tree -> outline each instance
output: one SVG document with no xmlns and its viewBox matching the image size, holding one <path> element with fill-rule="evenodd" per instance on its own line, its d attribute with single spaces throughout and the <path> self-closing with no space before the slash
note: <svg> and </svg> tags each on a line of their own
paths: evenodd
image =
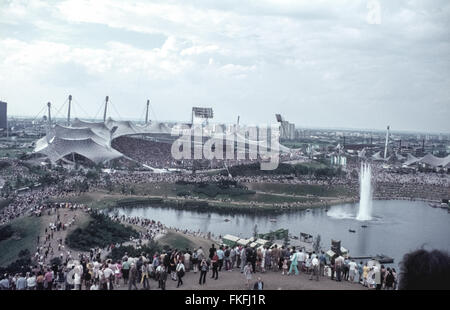
<svg viewBox="0 0 450 310">
<path fill-rule="evenodd" d="M 114 188 L 112 183 L 111 178 L 109 174 L 108 173 L 105 177 L 106 189 L 109 191 L 107 192 L 112 192 Z"/>
<path fill-rule="evenodd" d="M 287 247 L 289 246 L 290 242 L 289 235 L 287 234 L 285 234 L 284 239 L 284 246 Z"/>
<path fill-rule="evenodd" d="M 2 196 L 7 197 L 9 197 L 13 191 L 13 188 L 10 182 L 8 181 L 7 180 L 4 184 L 4 185 L 1 191 L 2 195 Z"/>
<path fill-rule="evenodd" d="M 321 244 L 321 238 L 320 234 L 318 234 L 315 239 L 313 246 L 314 249 L 316 253 L 319 253 L 321 247 L 320 242 Z"/>
<path fill-rule="evenodd" d="M 253 237 L 257 239 L 258 237 L 258 230 L 256 222 L 253 229 Z"/>
</svg>

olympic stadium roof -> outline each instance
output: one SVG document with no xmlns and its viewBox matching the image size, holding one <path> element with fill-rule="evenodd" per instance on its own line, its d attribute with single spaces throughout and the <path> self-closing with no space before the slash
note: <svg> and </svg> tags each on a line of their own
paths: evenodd
<svg viewBox="0 0 450 310">
<path fill-rule="evenodd" d="M 55 125 L 50 129 L 47 135 L 36 142 L 36 146 L 34 152 L 43 154 L 48 156 L 51 161 L 55 162 L 70 154 L 75 153 L 83 156 L 91 160 L 96 163 L 104 162 L 124 156 L 124 155 L 110 146 L 112 140 L 121 136 L 139 134 L 171 134 L 171 129 L 166 123 L 152 123 L 142 126 L 136 125 L 129 121 L 116 121 L 110 118 L 105 122 L 89 122 L 78 119 L 74 119 L 70 127 Z"/>
<path fill-rule="evenodd" d="M 419 163 L 425 164 L 434 167 L 446 167 L 446 168 L 450 167 L 450 155 L 447 155 L 449 156 L 443 158 L 437 157 L 429 153 L 424 156 L 425 157 L 419 158 L 414 157 L 410 154 L 408 154 L 408 160 L 403 164 L 407 166 Z"/>
<path fill-rule="evenodd" d="M 159 134 L 172 135 L 172 128 L 168 124 L 159 122 L 154 122 L 144 125 L 137 125 L 129 121 L 117 121 L 109 118 L 104 122 L 90 122 L 81 120 L 76 118 L 69 127 L 59 125 L 55 125 L 49 129 L 47 135 L 36 142 L 36 146 L 34 152 L 46 155 L 53 162 L 63 159 L 67 155 L 74 153 L 81 155 L 96 163 L 106 162 L 110 160 L 124 156 L 123 154 L 111 147 L 111 141 L 119 137 L 129 135 L 152 134 Z M 245 144 L 268 148 L 267 141 L 260 141 L 247 139 L 239 133 L 224 133 L 210 133 L 210 138 L 222 139 L 224 134 L 226 138 L 234 138 L 239 142 L 238 147 L 239 151 L 245 151 Z M 277 147 L 281 152 L 294 153 L 301 149 L 291 149 L 280 144 L 276 143 L 272 148 Z M 195 134 L 192 127 L 188 130 Z"/>
</svg>

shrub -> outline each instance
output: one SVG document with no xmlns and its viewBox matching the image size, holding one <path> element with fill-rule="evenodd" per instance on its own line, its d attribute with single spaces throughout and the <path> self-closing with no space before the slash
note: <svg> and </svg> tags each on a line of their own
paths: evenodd
<svg viewBox="0 0 450 310">
<path fill-rule="evenodd" d="M 11 274 L 20 273 L 24 273 L 30 271 L 30 267 L 32 264 L 31 258 L 29 256 L 27 257 L 23 257 L 18 259 L 6 267 L 0 267 L 0 274 L 4 274 L 7 273 Z"/>
<path fill-rule="evenodd" d="M 18 255 L 20 257 L 18 258 L 29 257 L 30 255 L 30 251 L 28 249 L 24 249 L 20 251 Z"/>
<path fill-rule="evenodd" d="M 5 240 L 9 238 L 13 235 L 14 231 L 10 225 L 7 225 L 0 227 L 0 241 Z"/>
<path fill-rule="evenodd" d="M 71 232 L 66 239 L 66 243 L 70 248 L 87 251 L 94 247 L 100 247 L 102 248 L 114 243 L 121 243 L 129 241 L 130 237 L 138 237 L 138 233 L 132 228 L 113 221 L 104 214 L 96 213 L 91 214 L 92 218 L 86 228 L 78 228 Z"/>
<path fill-rule="evenodd" d="M 54 257 L 50 260 L 50 264 L 53 266 L 54 265 L 60 266 L 62 263 L 61 259 L 59 258 L 61 257 Z"/>
<path fill-rule="evenodd" d="M 144 255 L 148 255 L 149 257 L 153 256 L 156 252 L 161 252 L 162 248 L 158 243 L 154 241 L 150 241 L 147 245 L 145 245 L 138 249 L 132 246 L 122 246 L 113 248 L 111 252 L 111 253 L 107 256 L 113 260 L 117 260 L 122 259 L 126 252 L 129 257 L 137 257 L 144 253 Z"/>
</svg>

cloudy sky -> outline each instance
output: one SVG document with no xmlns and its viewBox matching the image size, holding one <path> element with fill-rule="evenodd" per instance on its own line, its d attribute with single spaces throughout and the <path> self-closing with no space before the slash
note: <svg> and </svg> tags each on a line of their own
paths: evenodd
<svg viewBox="0 0 450 310">
<path fill-rule="evenodd" d="M 354 0 L 330 1 L 273 0 L 187 1 L 49 0 L 0 0 L 0 99 L 8 102 L 9 114 L 37 116 L 48 101 L 52 102 L 56 116 L 63 116 L 67 95 L 74 95 L 74 116 L 87 117 L 101 116 L 101 105 L 108 94 L 112 103 L 110 116 L 120 119 L 142 119 L 147 98 L 151 99 L 152 107 L 150 118 L 160 120 L 189 120 L 192 106 L 213 107 L 216 121 L 234 123 L 239 114 L 243 123 L 267 123 L 275 121 L 274 113 L 280 113 L 288 120 L 304 127 L 339 127 L 383 129 L 389 123 L 394 130 L 417 130 L 433 132 L 450 132 L 450 4 L 449 0 L 397 1 Z"/>
</svg>

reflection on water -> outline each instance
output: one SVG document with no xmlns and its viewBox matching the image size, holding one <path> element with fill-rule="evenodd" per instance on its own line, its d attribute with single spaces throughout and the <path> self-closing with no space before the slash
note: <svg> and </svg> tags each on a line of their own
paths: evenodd
<svg viewBox="0 0 450 310">
<path fill-rule="evenodd" d="M 450 232 L 450 215 L 446 210 L 430 208 L 425 202 L 399 201 L 373 201 L 373 220 L 362 222 L 355 219 L 359 204 L 347 204 L 330 207 L 328 213 L 323 209 L 314 209 L 309 212 L 305 211 L 266 216 L 244 215 L 240 214 L 232 215 L 223 215 L 215 213 L 204 213 L 156 207 L 116 208 L 115 210 L 128 216 L 138 216 L 159 221 L 170 227 L 176 227 L 193 231 L 211 232 L 217 235 L 232 234 L 241 237 L 249 237 L 253 235 L 253 227 L 257 223 L 259 232 L 263 233 L 283 228 L 289 229 L 290 233 L 298 236 L 300 232 L 305 232 L 314 236 L 321 235 L 322 245 L 328 249 L 331 244 L 331 239 L 342 240 L 341 245 L 350 250 L 351 255 L 358 256 L 384 254 L 394 257 L 396 264 L 405 253 L 418 248 L 425 244 L 427 248 L 450 250 L 450 243 L 448 239 Z M 353 229 L 357 233 L 350 233 L 348 229 Z M 277 222 L 270 222 L 271 218 L 275 218 Z M 361 225 L 368 225 L 363 229 Z M 229 222 L 224 221 L 229 218 Z"/>
</svg>

